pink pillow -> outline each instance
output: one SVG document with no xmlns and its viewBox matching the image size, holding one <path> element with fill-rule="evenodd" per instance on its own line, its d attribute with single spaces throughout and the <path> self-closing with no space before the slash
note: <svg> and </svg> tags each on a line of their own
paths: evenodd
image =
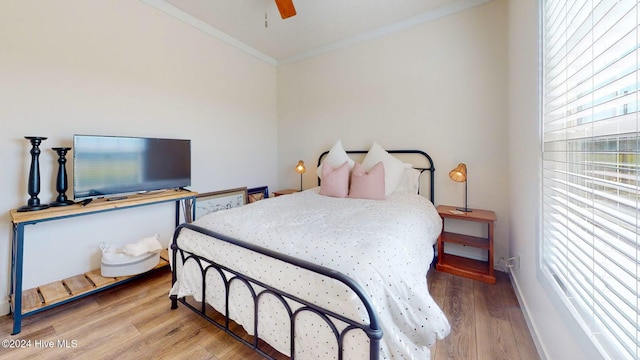
<svg viewBox="0 0 640 360">
<path fill-rule="evenodd" d="M 384 164 L 381 160 L 371 168 L 368 173 L 365 171 L 363 166 L 358 163 L 356 163 L 352 171 L 351 181 L 351 185 L 349 193 L 349 198 L 356 198 L 377 200 L 381 200 L 385 199 L 385 175 Z"/>
<path fill-rule="evenodd" d="M 333 197 L 342 198 L 347 197 L 349 189 L 349 165 L 346 161 L 334 170 L 329 163 L 323 162 L 321 171 L 322 173 L 321 180 L 320 194 Z"/>
<path fill-rule="evenodd" d="M 412 166 L 409 164 L 404 163 L 394 156 L 390 154 L 375 141 L 367 153 L 367 154 L 362 162 L 362 165 L 365 169 L 370 171 L 371 168 L 380 161 L 384 162 L 385 182 L 385 196 L 389 195 L 395 191 L 402 178 L 405 169 Z"/>
</svg>

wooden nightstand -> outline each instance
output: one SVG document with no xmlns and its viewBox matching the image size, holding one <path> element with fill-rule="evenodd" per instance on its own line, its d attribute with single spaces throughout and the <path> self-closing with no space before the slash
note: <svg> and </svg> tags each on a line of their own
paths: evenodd
<svg viewBox="0 0 640 360">
<path fill-rule="evenodd" d="M 475 209 L 471 212 L 457 212 L 455 206 L 438 205 L 437 210 L 443 222 L 443 228 L 438 240 L 438 257 L 436 267 L 437 270 L 493 284 L 496 282 L 494 273 L 493 264 L 494 253 L 493 249 L 494 223 L 497 219 L 494 211 Z M 484 223 L 488 226 L 488 234 L 486 238 L 455 233 L 445 231 L 445 225 L 446 219 L 454 219 Z M 488 261 L 486 262 L 454 255 L 444 253 L 444 243 L 453 243 L 483 249 L 488 252 Z"/>
<path fill-rule="evenodd" d="M 275 197 L 283 195 L 286 195 L 294 193 L 299 192 L 299 190 L 289 189 L 285 189 L 283 190 L 274 191 L 273 193 L 274 198 Z"/>
</svg>

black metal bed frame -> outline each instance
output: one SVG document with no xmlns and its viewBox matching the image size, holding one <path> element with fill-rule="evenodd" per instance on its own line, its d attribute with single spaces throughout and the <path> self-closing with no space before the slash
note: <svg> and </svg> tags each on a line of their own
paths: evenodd
<svg viewBox="0 0 640 360">
<path fill-rule="evenodd" d="M 185 222 L 176 228 L 171 246 L 172 252 L 172 286 L 177 280 L 178 260 L 184 266 L 191 261 L 195 262 L 201 271 L 202 279 L 202 302 L 197 307 L 189 303 L 186 297 L 179 298 L 175 295 L 171 295 L 171 308 L 176 309 L 179 302 L 267 359 L 275 359 L 260 347 L 258 321 L 259 301 L 261 297 L 268 294 L 276 297 L 288 313 L 290 329 L 290 359 L 295 360 L 295 326 L 297 316 L 304 312 L 312 312 L 326 322 L 336 338 L 338 349 L 337 359 L 342 360 L 344 339 L 352 331 L 362 331 L 369 339 L 369 356 L 371 360 L 379 360 L 380 340 L 383 335 L 375 309 L 360 285 L 351 278 L 337 271 L 324 267 L 234 238 Z M 207 236 L 292 265 L 340 282 L 349 288 L 362 302 L 369 316 L 369 323 L 351 319 L 271 286 L 225 266 L 180 248 L 178 244 L 178 236 L 185 228 Z M 231 284 L 237 281 L 245 285 L 252 297 L 254 314 L 253 335 L 251 341 L 246 340 L 232 329 L 229 317 L 229 300 Z M 216 271 L 225 286 L 225 305 L 224 322 L 221 323 L 206 313 L 206 278 L 209 271 Z M 422 172 L 430 171 L 430 201 L 434 201 L 434 168 L 432 158 L 426 153 L 419 150 L 387 150 L 393 154 L 418 154 L 427 159 L 428 167 L 414 167 Z M 335 319 L 347 325 L 341 331 L 335 326 Z M 346 151 L 351 154 L 363 154 L 368 151 Z M 321 154 L 318 160 L 319 165 L 328 151 Z M 292 308 L 287 299 L 298 305 L 296 309 Z M 255 286 L 262 289 L 257 293 Z"/>
<path fill-rule="evenodd" d="M 414 169 L 419 170 L 421 175 L 426 171 L 430 171 L 430 180 L 429 178 L 430 189 L 429 198 L 432 203 L 435 204 L 434 199 L 434 177 L 435 169 L 433 161 L 431 157 L 426 152 L 419 150 L 385 150 L 391 154 L 399 154 L 416 155 L 421 156 L 425 158 L 427 162 L 427 167 L 414 167 Z M 348 154 L 364 154 L 368 153 L 368 150 L 349 150 L 345 152 Z M 325 151 L 319 156 L 317 164 L 318 168 L 321 165 L 322 161 L 326 155 L 328 155 L 329 151 Z M 321 180 L 322 179 L 318 178 L 318 186 L 322 185 L 321 184 Z M 417 193 L 420 194 L 420 186 Z"/>
</svg>

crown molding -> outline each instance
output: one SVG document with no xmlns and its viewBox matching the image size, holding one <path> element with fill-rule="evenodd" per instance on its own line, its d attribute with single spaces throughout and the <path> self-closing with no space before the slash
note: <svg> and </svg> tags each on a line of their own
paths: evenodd
<svg viewBox="0 0 640 360">
<path fill-rule="evenodd" d="M 162 0 L 139 0 L 151 6 L 226 43 L 239 49 L 269 64 L 276 66 L 292 63 L 367 41 L 382 37 L 403 30 L 433 21 L 489 2 L 494 0 L 460 0 L 442 6 L 436 9 L 366 32 L 334 42 L 329 44 L 280 59 L 276 59 L 227 34 L 191 15 Z"/>
<path fill-rule="evenodd" d="M 166 13 L 167 14 L 216 38 L 249 54 L 271 65 L 277 65 L 277 60 L 260 51 L 237 39 L 193 16 L 162 0 L 139 0 L 144 3 Z"/>
<path fill-rule="evenodd" d="M 367 41 L 386 36 L 393 33 L 426 23 L 481 5 L 494 0 L 460 0 L 443 6 L 438 8 L 379 28 L 350 37 L 313 49 L 278 60 L 276 64 L 282 65 L 299 61 Z"/>
</svg>

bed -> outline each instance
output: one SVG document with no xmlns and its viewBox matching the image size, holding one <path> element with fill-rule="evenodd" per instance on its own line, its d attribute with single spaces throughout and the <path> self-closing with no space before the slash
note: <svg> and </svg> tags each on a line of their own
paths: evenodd
<svg viewBox="0 0 640 360">
<path fill-rule="evenodd" d="M 403 170 L 403 176 L 413 171 L 409 183 L 415 183 L 417 173 L 418 189 L 422 173 L 429 174 L 430 193 L 428 198 L 398 186 L 382 200 L 324 196 L 322 186 L 203 216 L 194 222 L 183 224 L 176 229 L 172 244 L 172 288 L 170 293 L 173 309 L 180 302 L 267 358 L 279 358 L 280 354 L 296 359 L 429 359 L 429 347 L 451 331 L 447 319 L 428 293 L 426 275 L 434 256 L 433 246 L 442 228 L 441 220 L 433 205 L 433 165 L 430 156 L 420 150 L 387 151 L 391 156 L 416 154 L 426 159 L 427 166 Z M 318 160 L 319 165 L 333 156 L 331 151 L 323 153 Z M 247 334 L 239 334 L 234 324 L 239 324 Z M 348 154 L 371 154 L 366 151 L 352 151 Z"/>
</svg>

